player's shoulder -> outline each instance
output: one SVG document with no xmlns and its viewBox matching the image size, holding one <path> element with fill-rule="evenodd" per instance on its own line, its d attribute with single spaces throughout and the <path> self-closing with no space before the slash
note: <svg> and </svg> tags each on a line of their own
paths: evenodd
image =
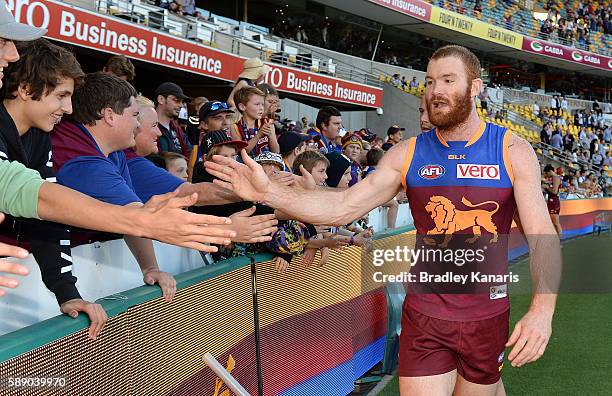
<svg viewBox="0 0 612 396">
<path fill-rule="evenodd" d="M 400 171 L 403 167 L 407 159 L 411 157 L 414 151 L 415 145 L 417 140 L 417 136 L 413 136 L 394 145 L 385 153 L 378 167 L 383 167 L 387 166 Z"/>
</svg>

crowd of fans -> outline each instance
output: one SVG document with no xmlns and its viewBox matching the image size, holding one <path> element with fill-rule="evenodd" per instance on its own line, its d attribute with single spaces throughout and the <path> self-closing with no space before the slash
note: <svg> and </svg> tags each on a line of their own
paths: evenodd
<svg viewBox="0 0 612 396">
<path fill-rule="evenodd" d="M 571 118 L 563 116 L 562 110 L 567 108 L 567 101 L 562 97 L 554 97 L 552 101 L 553 107 L 544 109 L 537 114 L 544 122 L 540 135 L 540 142 L 551 146 L 557 152 L 557 156 L 565 162 L 566 166 L 562 166 L 555 169 L 556 173 L 562 177 L 563 182 L 560 187 L 561 196 L 565 198 L 584 198 L 608 196 L 612 195 L 611 184 L 612 182 L 607 172 L 612 168 L 612 128 L 605 124 L 602 111 L 598 103 L 594 102 L 592 109 L 584 109 L 576 110 L 573 119 L 574 126 L 580 129 L 576 137 L 566 127 Z"/>
<path fill-rule="evenodd" d="M 117 206 L 140 207 L 158 195 L 175 192 L 183 197 L 198 194 L 189 210 L 200 215 L 222 216 L 231 220 L 231 240 L 217 238 L 214 261 L 252 252 L 272 252 L 279 273 L 285 271 L 296 255 L 304 265 L 324 265 L 331 250 L 354 245 L 371 250 L 373 230 L 366 217 L 342 227 L 317 227 L 299 221 L 259 203 L 243 202 L 231 192 L 213 183 L 215 178 L 207 173 L 205 163 L 215 155 L 241 159 L 241 151 L 262 165 L 271 178 L 283 183 L 314 183 L 331 188 L 347 188 L 375 170 L 384 150 L 401 141 L 403 128 L 391 126 L 387 143 L 366 128 L 351 133 L 343 130 L 341 112 L 330 106 L 322 107 L 313 123 L 304 118 L 297 122 L 279 119 L 280 100 L 276 89 L 262 82 L 268 67 L 256 59 L 247 60 L 229 100 L 225 98 L 191 98 L 174 82 L 161 83 L 151 98 L 143 97 L 129 82 L 136 74 L 134 66 L 123 56 L 112 57 L 101 71 L 86 75 L 72 53 L 44 39 L 17 43 L 21 58 L 10 63 L 3 71 L 7 81 L 2 90 L 4 100 L 0 108 L 1 137 L 3 159 L 18 161 L 60 184 L 103 202 Z M 19 220 L 5 226 L 2 233 L 4 239 L 18 241 L 24 234 L 40 267 L 43 282 L 55 295 L 62 312 L 74 316 L 86 311 L 92 321 L 91 337 L 95 338 L 106 320 L 101 305 L 82 300 L 71 266 L 67 264 L 76 233 L 65 226 L 39 221 L 31 232 Z M 145 284 L 159 284 L 166 300 L 172 301 L 177 284 L 172 275 L 160 270 L 151 239 L 141 236 L 123 235 L 141 270 Z M 394 229 L 400 201 L 407 200 L 404 193 L 384 205 L 388 210 L 388 227 Z M 108 235 L 89 236 L 89 240 L 114 238 Z M 186 113 L 187 104 L 195 103 L 191 116 Z"/>
<path fill-rule="evenodd" d="M 560 16 L 560 12 L 552 7 L 553 3 L 550 0 L 545 7 L 548 11 L 547 17 L 542 24 L 540 29 L 544 38 L 547 39 L 554 33 L 561 43 L 570 46 L 578 45 L 582 47 L 589 47 L 591 43 L 590 36 L 590 32 L 602 32 L 606 34 L 612 34 L 612 22 L 610 5 L 594 1 L 581 1 L 575 9 L 570 8 L 566 9 L 566 18 Z"/>
</svg>

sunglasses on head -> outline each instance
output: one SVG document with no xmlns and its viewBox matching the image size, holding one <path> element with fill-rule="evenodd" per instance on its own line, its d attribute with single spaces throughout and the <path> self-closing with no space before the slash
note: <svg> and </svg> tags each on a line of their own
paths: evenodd
<svg viewBox="0 0 612 396">
<path fill-rule="evenodd" d="M 221 109 L 229 110 L 229 106 L 228 105 L 226 102 L 216 101 L 214 102 L 213 102 L 210 108 L 213 112 L 214 111 Z"/>
</svg>

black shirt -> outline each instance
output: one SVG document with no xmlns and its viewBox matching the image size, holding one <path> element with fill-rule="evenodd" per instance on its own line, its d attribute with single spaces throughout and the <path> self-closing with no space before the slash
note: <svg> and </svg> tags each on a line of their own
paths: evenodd
<svg viewBox="0 0 612 396">
<path fill-rule="evenodd" d="M 41 271 L 42 279 L 48 289 L 54 293 L 59 304 L 72 299 L 81 298 L 75 285 L 76 279 L 71 273 L 72 266 L 70 232 L 67 226 L 56 223 L 31 219 L 13 218 L 9 216 L 0 227 L 0 235 L 3 240 L 23 246 L 23 242 L 28 242 L 31 250 Z M 50 182 L 55 182 L 51 156 L 51 142 L 49 134 L 35 128 L 30 128 L 24 135 L 20 136 L 14 121 L 2 103 L 0 103 L 0 159 L 19 162 L 31 169 L 38 171 L 42 178 Z"/>
</svg>

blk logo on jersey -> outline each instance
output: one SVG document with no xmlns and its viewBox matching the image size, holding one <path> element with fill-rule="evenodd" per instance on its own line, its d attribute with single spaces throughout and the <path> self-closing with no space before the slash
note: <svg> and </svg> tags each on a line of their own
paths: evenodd
<svg viewBox="0 0 612 396">
<path fill-rule="evenodd" d="M 420 168 L 418 173 L 421 178 L 430 180 L 439 178 L 445 174 L 445 168 L 440 165 L 433 165 L 425 165 Z"/>
<path fill-rule="evenodd" d="M 457 164 L 457 178 L 462 179 L 474 179 L 495 180 L 499 180 L 500 176 L 499 165 L 466 164 Z"/>
</svg>

